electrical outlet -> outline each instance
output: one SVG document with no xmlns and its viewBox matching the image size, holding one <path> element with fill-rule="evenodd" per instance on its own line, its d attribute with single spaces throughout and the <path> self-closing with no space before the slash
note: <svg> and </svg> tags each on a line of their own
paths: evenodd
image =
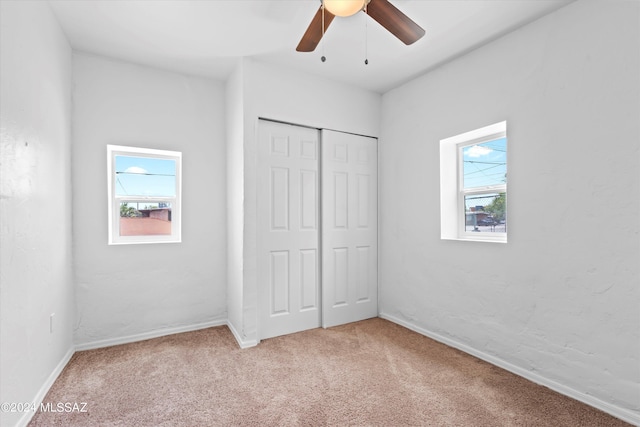
<svg viewBox="0 0 640 427">
<path fill-rule="evenodd" d="M 50 318 L 50 333 L 53 333 L 54 329 L 54 319 L 55 313 L 51 313 Z"/>
</svg>

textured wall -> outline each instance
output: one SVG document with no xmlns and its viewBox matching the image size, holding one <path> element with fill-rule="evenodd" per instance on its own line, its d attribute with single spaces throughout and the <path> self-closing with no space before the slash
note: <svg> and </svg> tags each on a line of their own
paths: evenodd
<svg viewBox="0 0 640 427">
<path fill-rule="evenodd" d="M 217 81 L 187 76 L 81 54 L 74 54 L 73 125 L 73 203 L 75 266 L 78 310 L 75 331 L 76 343 L 82 345 L 150 333 L 159 330 L 176 328 L 226 319 L 226 180 L 224 126 L 224 85 Z M 114 144 L 183 151 L 182 243 L 107 246 L 107 193 L 106 144 Z"/>
<path fill-rule="evenodd" d="M 44 2 L 13 2 L 1 1 L 0 9 L 0 240 L 0 402 L 33 402 L 42 395 L 56 370 L 71 355 L 74 312 L 71 245 L 70 132 L 71 108 L 71 50 L 48 5 Z M 10 426 L 25 422 L 30 414 L 1 412 L 0 425 Z M 54 312 L 53 334 L 50 330 L 50 316 Z"/>
<path fill-rule="evenodd" d="M 640 123 L 639 3 L 626 1 L 578 1 L 390 92 L 383 96 L 381 151 L 381 311 L 385 315 L 531 373 L 574 393 L 640 420 L 640 318 L 639 159 Z M 503 120 L 508 120 L 509 214 L 509 244 L 440 241 L 439 174 L 439 140 Z"/>
</svg>

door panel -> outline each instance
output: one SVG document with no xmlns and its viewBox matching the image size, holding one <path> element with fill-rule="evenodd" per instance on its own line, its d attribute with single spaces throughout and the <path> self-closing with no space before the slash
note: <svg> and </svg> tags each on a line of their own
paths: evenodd
<svg viewBox="0 0 640 427">
<path fill-rule="evenodd" d="M 262 339 L 313 328 L 320 327 L 320 309 L 319 188 L 318 169 L 319 135 L 318 130 L 260 120 L 258 132 L 258 196 L 257 247 L 259 335 Z"/>
<path fill-rule="evenodd" d="M 318 290 L 319 286 L 318 279 L 319 275 L 318 266 L 318 251 L 315 249 L 300 250 L 301 274 L 301 289 L 302 293 L 301 298 L 301 310 L 312 310 L 318 308 Z"/>
<path fill-rule="evenodd" d="M 271 201 L 271 231 L 285 231 L 289 229 L 289 214 L 290 210 L 289 201 L 289 168 L 273 167 L 271 169 L 270 191 Z"/>
<path fill-rule="evenodd" d="M 371 249 L 370 247 L 356 247 L 356 272 L 357 270 L 356 292 L 357 302 L 366 302 L 370 300 L 370 288 L 369 284 L 371 279 L 370 274 L 370 262 L 372 258 Z"/>
<path fill-rule="evenodd" d="M 300 170 L 301 196 L 301 228 L 307 230 L 312 230 L 317 231 L 318 227 L 318 217 L 319 213 L 318 200 L 318 184 L 317 171 L 313 170 Z"/>
<path fill-rule="evenodd" d="M 333 172 L 333 197 L 334 199 L 333 212 L 334 221 L 332 225 L 333 228 L 347 230 L 348 228 L 348 210 L 349 206 L 348 199 L 348 173 L 344 172 Z"/>
<path fill-rule="evenodd" d="M 323 326 L 328 327 L 378 316 L 377 294 L 377 139 L 332 131 L 322 130 L 322 234 Z"/>
<path fill-rule="evenodd" d="M 270 306 L 270 315 L 276 315 L 287 314 L 290 312 L 289 297 L 290 288 L 289 287 L 289 251 L 271 251 L 271 266 L 270 289 L 272 300 Z"/>
<path fill-rule="evenodd" d="M 347 305 L 349 300 L 348 293 L 349 270 L 348 267 L 348 248 L 344 247 L 332 248 L 334 257 L 333 258 L 333 266 L 334 274 L 331 276 L 326 276 L 330 279 L 332 276 L 334 281 L 326 280 L 325 285 L 328 292 L 333 291 L 333 298 L 329 301 L 331 302 L 330 306 L 333 308 Z M 331 265 L 330 261 L 327 265 Z"/>
</svg>

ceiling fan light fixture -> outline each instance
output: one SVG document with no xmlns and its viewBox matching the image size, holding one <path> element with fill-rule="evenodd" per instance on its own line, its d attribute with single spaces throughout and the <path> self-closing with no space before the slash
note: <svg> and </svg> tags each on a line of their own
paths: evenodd
<svg viewBox="0 0 640 427">
<path fill-rule="evenodd" d="M 304 52 L 313 52 L 324 36 L 325 32 L 336 16 L 345 17 L 354 15 L 361 10 L 405 44 L 409 46 L 424 36 L 425 30 L 398 9 L 388 0 L 320 0 L 321 4 L 298 45 L 295 51 Z"/>
<path fill-rule="evenodd" d="M 323 0 L 323 4 L 327 11 L 331 13 L 336 16 L 345 17 L 354 15 L 360 11 L 363 10 L 367 2 L 366 0 Z"/>
</svg>

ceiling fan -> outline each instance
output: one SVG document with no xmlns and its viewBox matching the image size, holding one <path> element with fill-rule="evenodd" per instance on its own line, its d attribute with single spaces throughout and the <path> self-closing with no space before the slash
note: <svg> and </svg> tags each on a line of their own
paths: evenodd
<svg viewBox="0 0 640 427">
<path fill-rule="evenodd" d="M 300 52 L 313 52 L 336 15 L 344 17 L 353 15 L 362 10 L 404 43 L 409 45 L 420 39 L 426 33 L 423 29 L 394 6 L 387 0 L 323 0 L 321 5 L 303 36 L 296 49 Z"/>
</svg>

